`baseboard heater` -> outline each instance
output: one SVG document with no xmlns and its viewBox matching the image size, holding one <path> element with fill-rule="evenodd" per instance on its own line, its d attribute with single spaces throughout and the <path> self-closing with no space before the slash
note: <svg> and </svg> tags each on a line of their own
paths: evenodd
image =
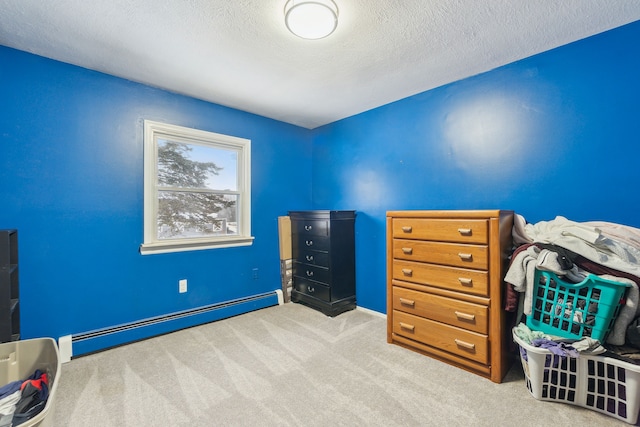
<svg viewBox="0 0 640 427">
<path fill-rule="evenodd" d="M 226 318 L 275 305 L 282 304 L 283 299 L 281 289 L 270 292 L 259 294 L 164 315 L 145 319 L 138 321 L 72 335 L 70 340 L 64 340 L 72 347 L 63 350 L 71 356 L 77 356 L 87 354 L 143 339 Z M 64 341 L 60 338 L 59 345 Z"/>
</svg>

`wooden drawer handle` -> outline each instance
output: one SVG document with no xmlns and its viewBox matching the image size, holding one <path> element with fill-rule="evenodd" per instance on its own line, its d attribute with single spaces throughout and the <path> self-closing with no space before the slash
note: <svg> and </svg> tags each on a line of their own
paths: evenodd
<svg viewBox="0 0 640 427">
<path fill-rule="evenodd" d="M 475 348 L 475 344 L 469 343 L 458 339 L 454 339 L 455 343 L 460 347 L 462 347 L 470 350 L 474 350 Z"/>
<path fill-rule="evenodd" d="M 472 235 L 472 229 L 468 228 L 459 228 L 458 231 L 461 235 L 468 236 Z"/>
<path fill-rule="evenodd" d="M 402 273 L 406 276 L 412 276 L 412 269 L 402 269 Z"/>
<path fill-rule="evenodd" d="M 473 258 L 472 254 L 468 253 L 459 253 L 458 256 L 463 260 L 467 261 L 471 261 Z"/>
<path fill-rule="evenodd" d="M 402 251 L 405 254 L 412 254 L 413 250 L 412 248 L 404 248 L 403 246 Z"/>
<path fill-rule="evenodd" d="M 412 227 L 410 226 L 403 226 L 402 229 L 403 232 L 407 233 L 411 233 L 412 231 Z"/>
<path fill-rule="evenodd" d="M 462 278 L 458 278 L 459 281 L 462 285 L 467 286 L 471 286 L 473 283 L 472 279 L 468 278 L 464 278 L 460 277 Z"/>
<path fill-rule="evenodd" d="M 475 315 L 457 311 L 455 311 L 455 316 L 462 320 L 474 321 L 475 319 Z"/>
<path fill-rule="evenodd" d="M 415 307 L 415 302 L 414 300 L 410 300 L 403 298 L 399 298 L 401 305 L 403 305 L 411 307 Z"/>
<path fill-rule="evenodd" d="M 402 322 L 398 322 L 402 330 L 403 329 L 407 330 L 411 332 L 414 332 L 416 326 L 408 324 Z"/>
</svg>

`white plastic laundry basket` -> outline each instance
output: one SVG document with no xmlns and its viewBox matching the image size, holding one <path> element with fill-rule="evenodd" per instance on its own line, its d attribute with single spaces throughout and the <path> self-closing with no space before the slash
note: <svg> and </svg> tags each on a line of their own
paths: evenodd
<svg viewBox="0 0 640 427">
<path fill-rule="evenodd" d="M 529 345 L 513 334 L 514 341 L 520 346 L 520 357 L 525 375 L 526 385 L 533 397 L 539 400 L 567 403 L 584 407 L 613 417 L 631 424 L 636 424 L 640 410 L 640 366 L 610 357 L 598 355 L 581 355 L 577 358 L 564 357 L 556 355 L 546 349 Z"/>
</svg>

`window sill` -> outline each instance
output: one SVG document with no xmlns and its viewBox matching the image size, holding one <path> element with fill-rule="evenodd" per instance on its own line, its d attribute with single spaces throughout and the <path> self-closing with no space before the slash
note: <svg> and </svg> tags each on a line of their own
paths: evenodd
<svg viewBox="0 0 640 427">
<path fill-rule="evenodd" d="M 254 236 L 244 237 L 242 236 L 238 237 L 226 237 L 222 239 L 216 240 L 183 239 L 179 241 L 148 243 L 143 243 L 140 247 L 140 251 L 141 255 L 146 255 L 201 250 L 245 246 L 251 246 L 254 240 Z"/>
</svg>

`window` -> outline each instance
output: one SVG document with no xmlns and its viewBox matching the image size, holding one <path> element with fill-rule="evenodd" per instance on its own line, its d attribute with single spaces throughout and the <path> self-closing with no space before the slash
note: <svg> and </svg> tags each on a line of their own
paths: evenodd
<svg viewBox="0 0 640 427">
<path fill-rule="evenodd" d="M 250 176 L 250 140 L 172 125 L 144 120 L 144 241 L 140 249 L 142 254 L 161 253 L 235 246 L 251 245 L 253 240 L 251 235 Z"/>
</svg>

